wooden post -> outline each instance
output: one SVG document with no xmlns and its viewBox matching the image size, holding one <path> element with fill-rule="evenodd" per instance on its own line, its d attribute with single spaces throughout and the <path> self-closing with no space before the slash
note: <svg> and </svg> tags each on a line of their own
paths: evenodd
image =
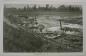
<svg viewBox="0 0 86 56">
<path fill-rule="evenodd" d="M 61 20 L 59 20 L 60 22 L 60 28 L 62 31 L 62 25 Z"/>
</svg>

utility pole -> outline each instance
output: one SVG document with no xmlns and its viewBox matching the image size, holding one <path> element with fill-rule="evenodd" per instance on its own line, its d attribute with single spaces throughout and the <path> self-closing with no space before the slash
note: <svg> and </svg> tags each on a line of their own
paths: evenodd
<svg viewBox="0 0 86 56">
<path fill-rule="evenodd" d="M 62 29 L 62 24 L 60 19 L 59 18 L 60 26 L 61 31 Z"/>
</svg>

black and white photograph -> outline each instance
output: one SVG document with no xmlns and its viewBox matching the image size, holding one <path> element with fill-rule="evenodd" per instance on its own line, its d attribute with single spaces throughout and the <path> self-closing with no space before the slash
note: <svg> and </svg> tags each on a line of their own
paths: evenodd
<svg viewBox="0 0 86 56">
<path fill-rule="evenodd" d="M 62 53 L 66 52 L 64 53 L 75 52 L 83 52 L 83 18 L 82 9 L 82 5 L 70 4 L 4 4 L 4 8 L 3 13 L 4 11 L 3 18 L 3 52 L 29 52 L 27 53 L 42 52 L 40 53 L 44 52 L 47 53 L 45 52 L 58 53 Z"/>
</svg>

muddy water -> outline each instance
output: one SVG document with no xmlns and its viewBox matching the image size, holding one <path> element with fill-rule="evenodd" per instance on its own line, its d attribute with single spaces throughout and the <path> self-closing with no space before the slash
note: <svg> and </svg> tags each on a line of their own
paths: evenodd
<svg viewBox="0 0 86 56">
<path fill-rule="evenodd" d="M 41 24 L 45 25 L 46 28 L 53 28 L 58 27 L 56 28 L 60 27 L 60 21 L 59 23 L 58 19 L 63 19 L 63 17 L 57 16 L 53 16 L 45 15 L 41 15 L 37 17 L 39 18 L 37 20 L 39 24 Z M 82 25 L 76 24 L 64 23 L 62 20 L 62 26 L 65 27 L 80 28 L 82 28 Z M 65 17 L 64 16 L 64 18 L 65 18 Z M 66 18 L 67 18 L 67 17 L 66 16 Z"/>
<path fill-rule="evenodd" d="M 47 28 L 58 26 L 59 26 L 59 21 L 57 19 L 61 18 L 58 16 L 54 17 L 56 16 L 50 16 L 42 15 L 44 16 L 40 16 L 38 17 L 38 21 L 40 24 L 44 24 Z"/>
</svg>

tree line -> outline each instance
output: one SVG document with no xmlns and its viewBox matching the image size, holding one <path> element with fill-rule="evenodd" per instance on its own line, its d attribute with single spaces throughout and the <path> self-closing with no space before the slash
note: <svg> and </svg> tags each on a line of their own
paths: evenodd
<svg viewBox="0 0 86 56">
<path fill-rule="evenodd" d="M 6 5 L 4 8 L 5 10 L 14 11 L 58 11 L 65 12 L 66 11 L 71 12 L 75 11 L 73 12 L 82 12 L 82 8 L 79 6 L 74 6 L 70 5 L 66 6 L 67 5 L 62 5 L 58 7 L 56 7 L 52 5 L 46 4 L 44 7 L 40 6 L 37 7 L 37 5 L 35 5 L 31 7 L 29 5 L 25 6 L 22 8 L 12 8 L 14 7 L 10 8 L 6 8 Z"/>
</svg>

